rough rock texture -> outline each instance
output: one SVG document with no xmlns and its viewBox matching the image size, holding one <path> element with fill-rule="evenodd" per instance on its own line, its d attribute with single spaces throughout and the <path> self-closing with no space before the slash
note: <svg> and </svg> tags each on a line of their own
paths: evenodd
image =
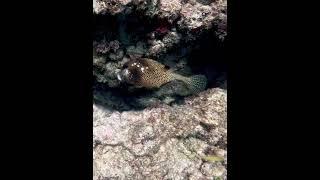
<svg viewBox="0 0 320 180">
<path fill-rule="evenodd" d="M 97 83 L 101 83 L 108 87 L 115 88 L 120 87 L 120 83 L 117 80 L 116 75 L 120 70 L 123 64 L 133 58 L 145 56 L 144 57 L 152 58 L 167 65 L 181 74 L 192 75 L 192 68 L 188 64 L 189 61 L 194 60 L 189 58 L 189 54 L 192 53 L 195 48 L 199 47 L 199 39 L 204 38 L 209 33 L 215 34 L 217 43 L 223 43 L 227 35 L 227 0 L 129 0 L 93 0 L 93 12 L 95 16 L 99 17 L 103 16 L 107 19 L 102 19 L 100 24 L 94 26 L 93 60 L 94 70 L 93 74 Z M 172 93 L 173 97 L 182 93 Z M 208 77 L 209 81 L 213 78 Z"/>
<path fill-rule="evenodd" d="M 119 13 L 124 10 L 127 6 L 132 0 L 93 0 L 93 12 L 98 14 L 101 13 L 108 13 L 115 14 Z"/>
<path fill-rule="evenodd" d="M 168 22 L 173 22 L 175 20 L 179 17 L 180 9 L 181 11 L 182 4 L 180 0 L 170 0 L 172 1 L 164 0 L 159 0 L 158 3 L 158 8 L 156 14 L 161 18 L 166 18 L 170 21 Z"/>
<path fill-rule="evenodd" d="M 227 170 L 227 91 L 218 88 L 214 88 L 203 92 L 196 96 L 186 98 L 184 104 L 170 106 L 162 104 L 139 111 L 129 111 L 121 112 L 108 109 L 103 106 L 93 104 L 93 118 L 94 162 L 93 166 L 94 170 L 94 180 L 107 179 L 198 179 L 213 179 L 215 176 L 226 180 Z M 223 161 L 215 162 L 207 161 L 202 157 L 217 156 L 222 157 Z"/>
<path fill-rule="evenodd" d="M 93 92 L 94 102 L 93 106 L 94 156 L 94 180 L 119 179 L 195 179 L 211 179 L 215 178 L 226 179 L 227 171 L 227 90 L 226 72 L 224 68 L 219 69 L 219 62 L 223 62 L 224 56 L 222 52 L 227 34 L 227 0 L 93 0 L 94 27 L 93 32 L 93 73 L 94 79 Z M 176 72 L 186 76 L 203 73 L 208 77 L 209 89 L 194 96 L 184 97 L 188 93 L 183 83 L 178 81 L 173 81 L 163 86 L 159 89 L 147 90 L 129 86 L 119 82 L 116 75 L 125 63 L 134 58 L 147 57 L 158 61 L 168 66 Z M 213 56 L 214 61 L 205 59 L 205 55 Z M 213 44 L 207 44 L 205 40 L 212 40 Z"/>
</svg>

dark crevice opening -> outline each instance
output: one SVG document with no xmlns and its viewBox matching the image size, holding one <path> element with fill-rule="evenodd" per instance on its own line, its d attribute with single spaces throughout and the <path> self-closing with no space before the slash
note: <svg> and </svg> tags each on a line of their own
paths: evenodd
<svg viewBox="0 0 320 180">
<path fill-rule="evenodd" d="M 186 57 L 188 60 L 187 64 L 192 70 L 192 74 L 204 74 L 208 79 L 208 84 L 207 89 L 210 88 L 220 87 L 222 83 L 226 80 L 227 65 L 226 60 L 226 50 L 225 43 L 223 43 L 216 37 L 214 27 L 210 30 L 202 34 L 200 38 L 194 43 L 195 47 Z M 119 26 L 122 22 L 126 26 L 125 31 L 127 34 L 134 35 L 134 38 L 132 42 L 133 46 L 138 40 L 145 41 L 146 36 L 145 35 L 153 31 L 158 27 L 165 27 L 169 29 L 173 27 L 172 25 L 164 20 L 160 20 L 155 17 L 153 18 L 142 16 L 138 12 L 125 16 L 123 14 L 115 15 L 94 15 L 93 20 L 94 24 L 93 31 L 93 41 L 99 41 L 103 38 L 109 41 L 120 39 L 119 32 Z M 111 88 L 102 83 L 94 82 L 93 86 L 94 92 L 94 102 L 112 110 L 124 111 L 131 110 L 141 110 L 147 107 L 139 106 L 135 102 L 138 98 L 152 96 L 152 90 L 141 89 L 134 91 L 129 91 L 130 87 L 124 84 L 116 88 Z M 183 103 L 184 97 L 179 96 L 175 96 L 175 101 L 169 104 L 179 104 Z M 167 52 L 179 51 L 178 47 L 174 48 Z M 109 100 L 114 102 L 110 103 L 105 102 Z M 105 93 L 107 95 L 103 97 Z"/>
</svg>

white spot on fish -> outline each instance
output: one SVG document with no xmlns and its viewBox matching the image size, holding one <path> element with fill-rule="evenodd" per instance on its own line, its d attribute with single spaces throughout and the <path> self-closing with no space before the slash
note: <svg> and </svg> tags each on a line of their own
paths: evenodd
<svg viewBox="0 0 320 180">
<path fill-rule="evenodd" d="M 125 75 L 128 75 L 130 73 L 127 68 L 124 72 Z"/>
<path fill-rule="evenodd" d="M 140 67 L 138 64 L 137 67 Z"/>
</svg>

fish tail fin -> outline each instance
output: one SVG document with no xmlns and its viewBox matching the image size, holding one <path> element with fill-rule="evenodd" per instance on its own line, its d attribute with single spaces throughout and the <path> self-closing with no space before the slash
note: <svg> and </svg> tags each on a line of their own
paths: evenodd
<svg viewBox="0 0 320 180">
<path fill-rule="evenodd" d="M 200 92 L 204 90 L 206 90 L 205 89 L 207 85 L 207 78 L 203 75 L 195 75 L 188 77 L 187 77 L 180 75 L 175 75 L 176 79 L 179 80 L 183 81 L 187 86 L 190 91 L 191 94 L 195 94 Z"/>
</svg>

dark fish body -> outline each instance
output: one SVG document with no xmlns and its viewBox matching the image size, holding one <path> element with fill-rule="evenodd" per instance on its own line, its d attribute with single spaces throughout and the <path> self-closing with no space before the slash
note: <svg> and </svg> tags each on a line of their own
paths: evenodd
<svg viewBox="0 0 320 180">
<path fill-rule="evenodd" d="M 196 75 L 189 77 L 183 76 L 179 74 L 173 72 L 166 66 L 154 60 L 146 58 L 141 58 L 136 60 L 132 60 L 125 64 L 121 72 L 118 76 L 118 79 L 139 87 L 152 88 L 158 88 L 167 83 L 174 80 L 179 80 L 184 82 L 191 91 L 196 93 L 205 89 L 207 80 L 205 76 L 201 75 Z"/>
</svg>

